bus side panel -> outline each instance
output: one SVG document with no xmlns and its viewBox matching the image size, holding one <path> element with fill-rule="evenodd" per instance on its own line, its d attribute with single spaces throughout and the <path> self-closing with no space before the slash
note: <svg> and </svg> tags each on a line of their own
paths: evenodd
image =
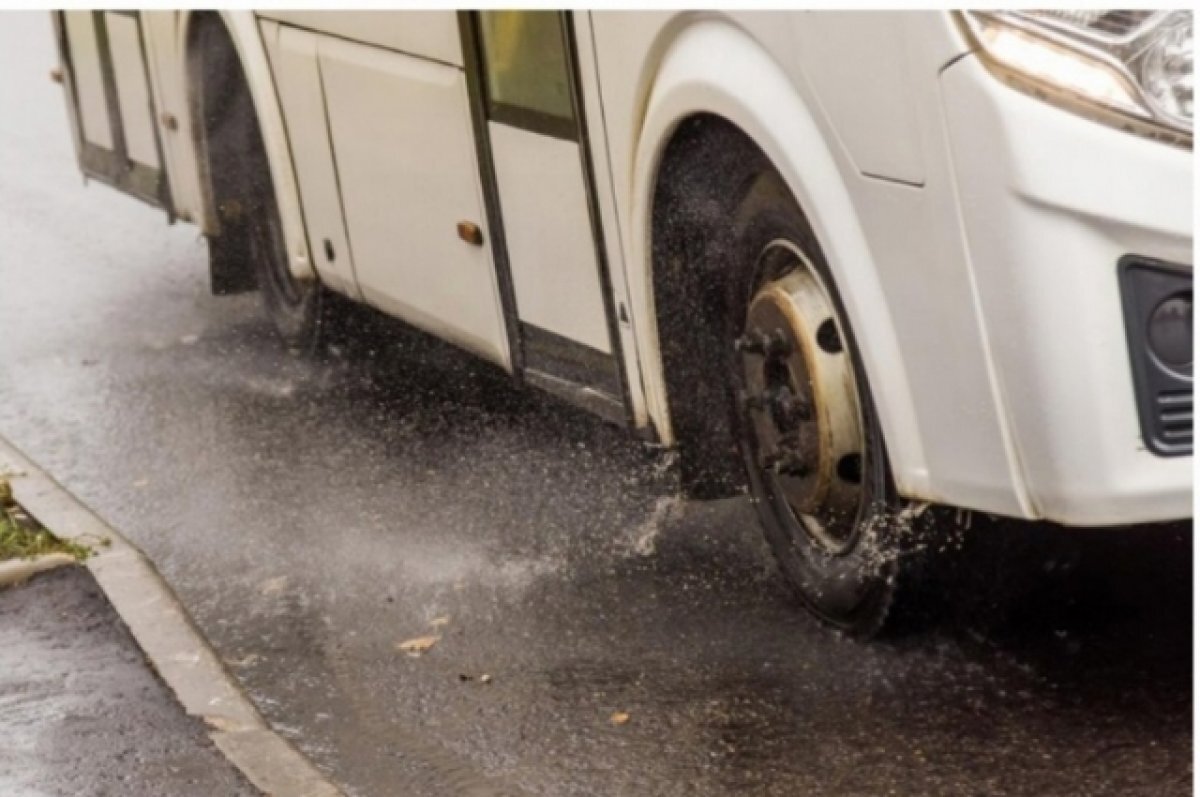
<svg viewBox="0 0 1200 797">
<path fill-rule="evenodd" d="M 270 10 L 258 12 L 259 18 L 271 19 L 293 26 L 350 40 L 378 46 L 461 68 L 463 64 L 456 11 L 286 11 Z"/>
<path fill-rule="evenodd" d="M 342 203 L 329 133 L 322 80 L 318 66 L 318 35 L 262 19 L 260 25 L 274 76 L 291 148 L 313 264 L 326 285 L 353 298 L 360 298 L 353 266 L 353 257 L 345 227 Z"/>
<path fill-rule="evenodd" d="M 330 37 L 319 37 L 318 49 L 334 150 L 359 288 L 367 302 L 503 366 L 511 367 L 496 274 L 488 246 L 460 239 L 457 228 L 460 222 L 477 225 L 488 239 L 464 73 L 457 67 Z"/>
</svg>

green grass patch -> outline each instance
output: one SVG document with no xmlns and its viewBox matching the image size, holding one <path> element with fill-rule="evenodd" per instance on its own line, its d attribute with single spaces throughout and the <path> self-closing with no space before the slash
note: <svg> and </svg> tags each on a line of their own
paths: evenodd
<svg viewBox="0 0 1200 797">
<path fill-rule="evenodd" d="M 65 553 L 81 561 L 91 555 L 91 549 L 86 546 L 61 540 L 42 527 L 19 507 L 13 500 L 10 486 L 6 480 L 0 477 L 0 561 L 33 557 L 53 553 Z"/>
</svg>

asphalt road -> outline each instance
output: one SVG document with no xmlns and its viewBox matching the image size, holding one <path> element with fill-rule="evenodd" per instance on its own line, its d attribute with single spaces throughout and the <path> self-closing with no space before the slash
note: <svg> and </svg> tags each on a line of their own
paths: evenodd
<svg viewBox="0 0 1200 797">
<path fill-rule="evenodd" d="M 541 397 L 516 391 L 494 369 L 384 322 L 315 360 L 290 356 L 273 341 L 253 296 L 215 298 L 207 295 L 205 248 L 196 231 L 99 185 L 84 189 L 74 167 L 61 95 L 45 76 L 54 59 L 44 15 L 0 17 L 0 430 L 149 554 L 267 718 L 352 795 L 525 792 L 549 795 L 992 795 L 1188 794 L 1192 778 L 1191 531 L 1185 526 L 1067 533 L 974 519 L 942 584 L 923 604 L 934 618 L 889 641 L 864 645 L 832 636 L 803 614 L 785 592 L 745 501 L 684 505 L 665 496 L 651 456 L 621 432 Z M 420 658 L 398 651 L 396 643 L 432 633 L 441 638 Z"/>
</svg>

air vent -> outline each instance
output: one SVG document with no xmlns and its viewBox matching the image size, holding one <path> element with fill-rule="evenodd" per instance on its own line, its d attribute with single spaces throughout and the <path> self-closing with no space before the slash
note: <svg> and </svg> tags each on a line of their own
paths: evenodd
<svg viewBox="0 0 1200 797">
<path fill-rule="evenodd" d="M 1193 395 L 1191 391 L 1178 390 L 1161 392 L 1157 397 L 1157 403 L 1160 437 L 1168 446 L 1185 446 L 1188 453 L 1192 452 L 1193 442 Z"/>
</svg>

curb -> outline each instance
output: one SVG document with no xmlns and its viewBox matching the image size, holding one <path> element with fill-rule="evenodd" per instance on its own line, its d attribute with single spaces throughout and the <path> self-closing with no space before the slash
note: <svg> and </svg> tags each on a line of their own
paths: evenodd
<svg viewBox="0 0 1200 797">
<path fill-rule="evenodd" d="M 216 746 L 253 785 L 268 795 L 286 797 L 342 797 L 342 793 L 307 758 L 269 726 L 228 672 L 148 558 L 135 546 L 86 507 L 0 435 L 0 474 L 8 479 L 15 499 L 26 511 L 59 538 L 94 547 L 99 540 L 110 541 L 84 562 L 160 677 L 169 685 L 187 714 L 201 719 L 212 729 L 209 734 Z M 10 563 L 14 581 L 24 580 L 35 573 L 74 562 L 72 556 L 52 555 Z M 0 586 L 5 582 L 9 569 L 0 568 Z"/>
<path fill-rule="evenodd" d="M 26 559 L 19 559 L 0 562 L 0 588 L 22 583 L 36 574 L 69 565 L 76 564 L 77 560 L 71 555 L 63 553 L 49 553 Z"/>
</svg>

